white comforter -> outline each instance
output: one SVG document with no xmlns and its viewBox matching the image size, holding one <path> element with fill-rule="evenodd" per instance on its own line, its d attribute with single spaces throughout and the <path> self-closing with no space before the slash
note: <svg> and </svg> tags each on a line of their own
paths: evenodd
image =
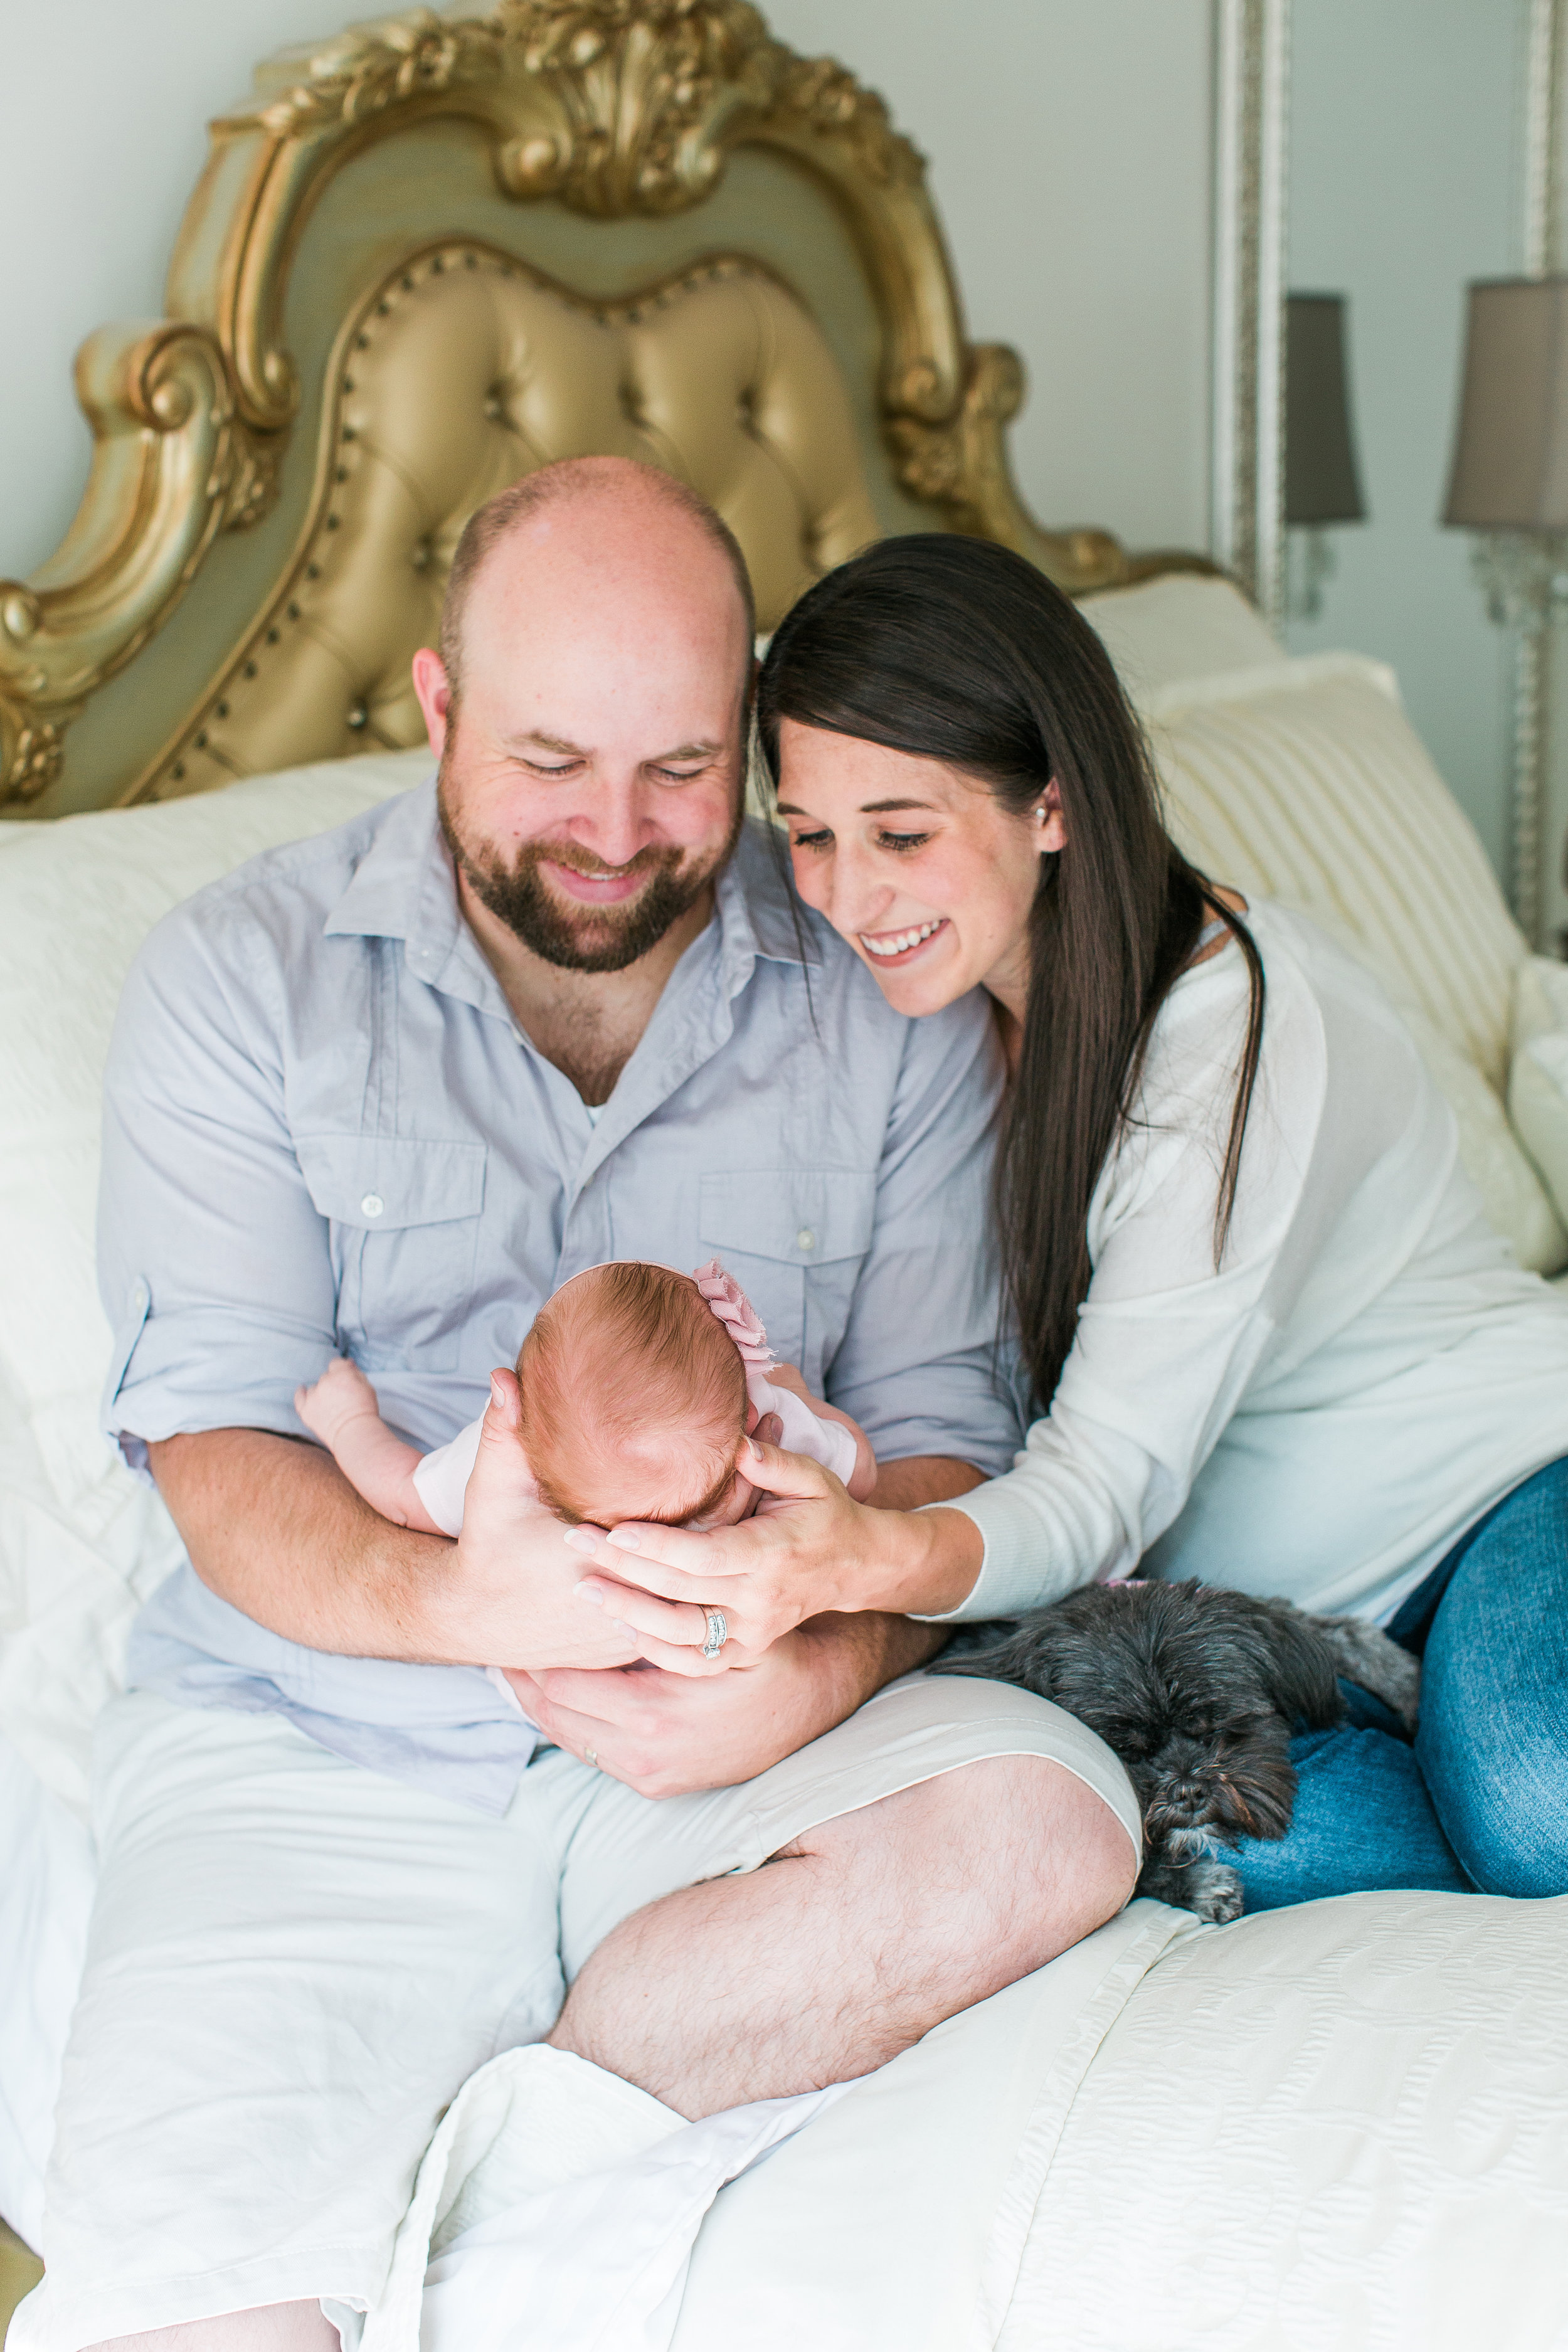
<svg viewBox="0 0 1568 2352">
<path fill-rule="evenodd" d="M 368 2352 L 479 2352 L 465 2296 L 514 2315 L 556 2296 L 547 2335 L 515 2325 L 508 2343 L 548 2352 L 645 2352 L 662 2328 L 676 2352 L 1477 2352 L 1568 2346 L 1568 2002 L 1563 1989 L 1568 1904 L 1365 1895 L 1198 1931 L 1185 1916 L 1142 1903 L 1052 1967 L 947 2025 L 762 2149 L 782 2118 L 745 2112 L 689 2134 L 642 2095 L 581 2069 L 566 2105 L 578 2122 L 545 2133 L 553 2176 L 529 2176 L 563 2072 L 540 2051 L 503 2056 L 459 2095 L 405 2229 L 393 2288 L 364 2326 Z M 0 1085 L 8 1147 L 0 1193 L 0 2213 L 36 2243 L 59 2055 L 86 1937 L 93 1859 L 85 1824 L 89 1724 L 116 1677 L 128 1618 L 177 1555 L 167 1518 L 98 1435 L 95 1396 L 109 1343 L 91 1275 L 99 1076 L 121 973 L 156 914 L 245 855 L 353 814 L 428 764 L 412 754 L 258 781 L 201 802 L 0 832 Z"/>
<path fill-rule="evenodd" d="M 616 2078 L 541 2047 L 507 2053 L 472 2077 L 448 2111 L 422 2169 L 383 2304 L 363 2320 L 363 2352 L 1549 2352 L 1568 2343 L 1568 2008 L 1562 1990 L 1568 1898 L 1537 1905 L 1453 1896 L 1363 1895 L 1209 1928 L 1144 1900 L 1047 1969 L 947 2023 L 890 2065 L 837 2092 L 740 2110 L 693 2127 Z M 0 1744 L 0 1944 L 8 1973 L 0 2049 L 0 2211 L 37 2241 L 54 2084 L 91 1894 L 90 1853 L 79 1825 Z"/>
</svg>

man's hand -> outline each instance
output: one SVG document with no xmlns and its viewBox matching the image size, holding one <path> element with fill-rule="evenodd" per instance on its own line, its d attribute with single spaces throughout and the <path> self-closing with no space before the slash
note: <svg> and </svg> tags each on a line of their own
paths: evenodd
<svg viewBox="0 0 1568 2352">
<path fill-rule="evenodd" d="M 521 1395 L 515 1371 L 502 1368 L 491 1372 L 491 1399 L 484 1416 L 475 1465 L 465 1493 L 462 1532 L 448 1557 L 449 1574 L 432 1596 L 430 1613 L 448 1653 L 468 1661 L 528 1668 L 620 1666 L 637 1656 L 637 1645 L 624 1629 L 608 1622 L 585 1634 L 582 1621 L 599 1613 L 584 1608 L 574 1593 L 575 1576 L 561 1573 L 563 1523 L 542 1504 L 521 1440 Z"/>
<path fill-rule="evenodd" d="M 885 1684 L 922 1664 L 942 1645 L 945 1630 L 912 1624 L 903 1618 L 874 1615 L 819 1618 L 786 1635 L 753 1664 L 711 1679 L 694 1679 L 642 1664 L 619 1672 L 508 1672 L 524 1710 L 554 1744 L 595 1765 L 646 1797 L 660 1798 L 743 1782 L 834 1727 Z"/>
<path fill-rule="evenodd" d="M 563 1524 L 539 1504 L 518 1438 L 519 1400 L 514 1373 L 497 1371 L 458 1543 L 395 1526 L 370 1508 L 319 1448 L 271 1433 L 233 1428 L 176 1436 L 148 1446 L 153 1475 L 199 1576 L 219 1597 L 282 1637 L 324 1652 L 416 1662 L 600 1669 L 617 1667 L 639 1654 L 632 1639 L 573 1596 L 582 1566 L 563 1545 Z"/>
</svg>

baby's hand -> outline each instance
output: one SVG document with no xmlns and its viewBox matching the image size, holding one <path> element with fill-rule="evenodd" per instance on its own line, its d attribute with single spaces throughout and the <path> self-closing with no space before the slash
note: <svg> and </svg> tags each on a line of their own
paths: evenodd
<svg viewBox="0 0 1568 2352">
<path fill-rule="evenodd" d="M 294 1399 L 295 1409 L 308 1428 L 331 1450 L 335 1451 L 343 1430 L 353 1422 L 364 1418 L 379 1420 L 379 1405 L 374 1389 L 359 1367 L 345 1357 L 332 1360 L 316 1383 L 297 1388 Z"/>
<path fill-rule="evenodd" d="M 850 1432 L 856 1444 L 855 1466 L 846 1485 L 850 1496 L 857 1501 L 869 1500 L 877 1481 L 877 1461 L 869 1440 L 852 1417 L 812 1393 L 797 1366 L 781 1362 L 769 1368 L 767 1377 L 769 1381 L 797 1395 L 818 1419 L 836 1423 Z M 787 1503 L 766 1497 L 756 1506 L 760 1513 L 788 1507 Z M 777 1438 L 769 1438 L 765 1442 L 778 1443 Z"/>
</svg>

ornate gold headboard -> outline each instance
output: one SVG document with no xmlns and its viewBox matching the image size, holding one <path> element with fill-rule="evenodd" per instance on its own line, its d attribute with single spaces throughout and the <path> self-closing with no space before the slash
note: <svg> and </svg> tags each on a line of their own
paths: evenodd
<svg viewBox="0 0 1568 2352">
<path fill-rule="evenodd" d="M 881 531 L 944 526 L 1004 541 L 1073 590 L 1104 586 L 1187 558 L 1131 560 L 1102 531 L 1043 532 L 1020 503 L 1007 467 L 1004 430 L 1022 394 L 1019 363 L 1003 346 L 970 347 L 920 158 L 875 97 L 832 63 L 796 58 L 742 0 L 504 0 L 492 18 L 453 20 L 420 8 L 264 65 L 253 102 L 219 121 L 172 262 L 164 320 L 100 329 L 78 357 L 78 390 L 96 440 L 89 488 L 60 551 L 27 583 L 0 583 L 0 804 L 36 816 L 202 790 L 279 765 L 420 740 L 407 658 L 433 635 L 452 546 L 475 504 L 555 456 L 618 450 L 668 467 L 704 491 L 738 532 L 768 627 L 813 577 Z"/>
</svg>

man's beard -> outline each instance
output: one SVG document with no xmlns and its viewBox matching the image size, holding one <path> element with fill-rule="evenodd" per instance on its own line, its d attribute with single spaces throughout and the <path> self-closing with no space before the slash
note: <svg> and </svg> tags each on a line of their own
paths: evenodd
<svg viewBox="0 0 1568 2352">
<path fill-rule="evenodd" d="M 456 830 L 444 758 L 437 804 L 444 835 L 458 869 L 477 898 L 537 957 L 561 970 L 608 973 L 626 969 L 645 956 L 697 902 L 733 850 L 742 818 L 739 806 L 723 847 L 710 859 L 687 865 L 687 853 L 678 846 L 650 846 L 613 870 L 571 841 L 526 841 L 510 867 L 503 865 L 492 844 L 468 845 Z M 649 877 L 635 898 L 616 906 L 567 905 L 552 895 L 539 868 L 545 861 L 584 876 Z"/>
</svg>

